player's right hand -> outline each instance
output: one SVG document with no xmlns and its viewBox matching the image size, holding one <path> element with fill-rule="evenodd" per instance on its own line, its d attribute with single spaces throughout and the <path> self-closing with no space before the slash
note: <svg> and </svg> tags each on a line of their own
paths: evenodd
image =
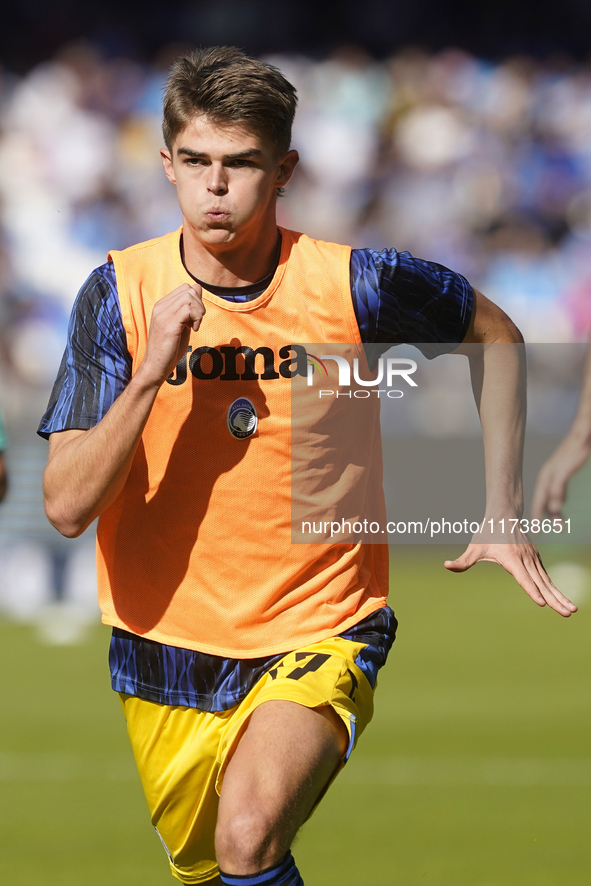
<svg viewBox="0 0 591 886">
<path fill-rule="evenodd" d="M 199 329 L 206 310 L 201 296 L 202 288 L 197 282 L 191 285 L 184 284 L 156 302 L 153 309 L 149 329 L 147 346 L 141 368 L 144 381 L 162 384 L 171 373 L 186 352 L 191 332 Z"/>
</svg>

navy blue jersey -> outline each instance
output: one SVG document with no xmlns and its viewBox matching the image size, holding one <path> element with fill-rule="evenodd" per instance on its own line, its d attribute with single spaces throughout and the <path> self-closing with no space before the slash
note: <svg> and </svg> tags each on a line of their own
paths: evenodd
<svg viewBox="0 0 591 886">
<path fill-rule="evenodd" d="M 114 627 L 109 656 L 112 686 L 115 691 L 137 696 L 156 703 L 191 707 L 212 712 L 228 710 L 241 702 L 260 679 L 282 659 L 287 652 L 268 657 L 251 659 L 229 659 L 182 648 L 165 645 Z M 391 609 L 385 605 L 339 636 L 357 642 L 367 644 L 357 657 L 355 663 L 365 675 L 373 688 L 376 682 L 378 671 L 384 664 L 395 637 L 397 621 Z"/>
<path fill-rule="evenodd" d="M 421 349 L 428 357 L 457 346 L 464 338 L 469 325 L 474 293 L 466 278 L 442 266 L 391 249 L 378 252 L 368 249 L 352 250 L 350 268 L 351 294 L 362 341 L 380 352 L 397 343 L 421 343 Z M 94 270 L 79 292 L 70 318 L 68 341 L 49 404 L 38 431 L 41 436 L 69 429 L 89 429 L 99 422 L 130 381 L 132 367 L 118 298 L 116 277 L 111 261 Z M 209 711 L 227 710 L 240 702 L 265 672 L 284 656 L 238 661 L 187 649 L 163 645 L 116 628 L 111 639 L 110 662 L 113 689 L 159 703 L 193 707 Z M 341 635 L 368 644 L 355 663 L 363 670 L 372 685 L 394 639 L 396 620 L 387 606 Z M 217 295 L 237 302 L 256 298 L 270 282 L 266 277 L 260 288 L 255 285 L 233 289 L 210 287 Z"/>
</svg>

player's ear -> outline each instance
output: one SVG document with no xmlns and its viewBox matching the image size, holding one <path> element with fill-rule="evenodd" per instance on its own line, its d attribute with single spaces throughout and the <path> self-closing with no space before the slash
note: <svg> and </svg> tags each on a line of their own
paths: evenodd
<svg viewBox="0 0 591 886">
<path fill-rule="evenodd" d="M 161 157 L 163 161 L 164 168 L 166 176 L 172 184 L 176 185 L 176 179 L 173 167 L 171 152 L 167 148 L 163 148 L 160 152 Z"/>
<path fill-rule="evenodd" d="M 289 181 L 299 161 L 299 153 L 295 150 L 290 150 L 281 161 L 278 168 L 278 174 L 276 182 L 276 187 L 284 187 Z"/>
</svg>

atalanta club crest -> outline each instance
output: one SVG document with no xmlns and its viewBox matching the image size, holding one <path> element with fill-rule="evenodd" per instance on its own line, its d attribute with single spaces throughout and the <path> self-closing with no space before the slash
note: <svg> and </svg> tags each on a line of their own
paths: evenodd
<svg viewBox="0 0 591 886">
<path fill-rule="evenodd" d="M 256 431 L 258 424 L 258 417 L 254 404 L 247 398 L 239 398 L 230 405 L 227 415 L 227 424 L 229 432 L 237 439 L 243 439 L 251 436 Z"/>
</svg>

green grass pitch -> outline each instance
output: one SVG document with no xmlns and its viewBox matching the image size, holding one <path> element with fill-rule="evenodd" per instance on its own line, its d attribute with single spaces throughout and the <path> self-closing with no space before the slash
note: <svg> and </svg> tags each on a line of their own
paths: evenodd
<svg viewBox="0 0 591 886">
<path fill-rule="evenodd" d="M 538 608 L 494 564 L 481 564 L 463 576 L 449 575 L 440 564 L 455 551 L 418 547 L 393 551 L 391 602 L 400 620 L 399 637 L 378 686 L 375 716 L 353 757 L 299 837 L 294 852 L 307 886 L 581 886 L 588 882 L 591 859 L 589 833 L 591 774 L 588 634 L 590 605 L 568 620 Z M 31 628 L 0 622 L 0 657 L 3 679 L 0 743 L 0 853 L 3 882 L 16 886 L 156 886 L 172 882 L 164 853 L 150 824 L 128 744 L 119 702 L 109 687 L 107 662 L 108 628 L 97 627 L 82 647 L 49 647 L 38 644 Z M 584 548 L 548 551 L 547 561 L 569 558 L 585 563 Z"/>
</svg>

